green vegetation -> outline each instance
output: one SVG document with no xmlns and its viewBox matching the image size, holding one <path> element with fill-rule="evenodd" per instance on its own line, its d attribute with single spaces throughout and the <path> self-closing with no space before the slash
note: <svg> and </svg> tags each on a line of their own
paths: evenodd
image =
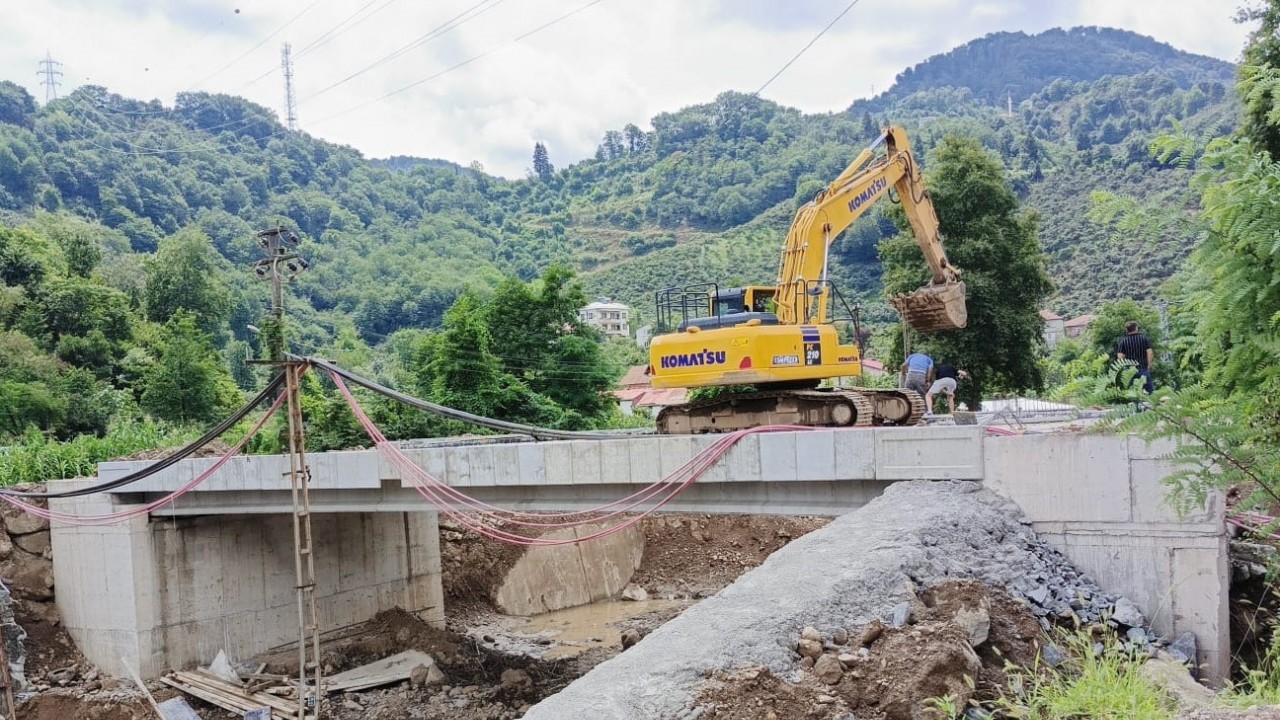
<svg viewBox="0 0 1280 720">
<path fill-rule="evenodd" d="M 510 181 L 447 161 L 400 157 L 371 162 L 352 149 L 286 130 L 270 110 L 236 97 L 182 92 L 171 106 L 125 98 L 91 85 L 43 105 L 12 82 L 0 86 L 0 445 L 37 429 L 53 440 L 105 434 L 112 425 L 148 417 L 200 424 L 242 400 L 264 377 L 242 361 L 263 354 L 262 342 L 285 331 L 295 352 L 326 355 L 399 388 L 490 414 L 566 427 L 595 427 L 620 422 L 603 394 L 626 353 L 601 353 L 597 338 L 578 325 L 571 306 L 587 294 L 608 294 L 635 307 L 634 326 L 643 325 L 655 289 L 710 280 L 728 284 L 772 282 L 783 234 L 796 207 L 837 174 L 890 121 L 904 125 L 938 179 L 952 147 L 984 148 L 1018 204 L 1036 212 L 1058 293 L 1050 302 L 1061 312 L 1083 312 L 1112 297 L 1147 298 L 1187 254 L 1198 225 L 1167 226 L 1158 243 L 1113 239 L 1117 224 L 1088 213 L 1093 189 L 1133 195 L 1138 202 L 1188 203 L 1179 190 L 1209 156 L 1151 156 L 1150 143 L 1174 129 L 1195 138 L 1230 131 L 1239 115 L 1230 66 L 1121 31 L 1078 29 L 990 36 L 906 70 L 892 90 L 840 113 L 809 115 L 740 92 L 653 117 L 650 131 L 633 124 L 605 132 L 596 157 L 556 168 L 543 147 L 534 147 L 532 177 Z M 898 233 L 886 204 L 846 231 L 831 250 L 832 275 L 871 324 L 893 321 L 882 293 L 878 244 Z M 262 321 L 268 289 L 244 267 L 259 256 L 253 232 L 278 224 L 298 229 L 311 269 L 291 285 L 286 329 Z M 322 379 L 308 382 L 309 429 L 317 447 L 338 447 L 364 441 Z M 366 397 L 375 420 L 393 437 L 449 432 L 452 427 Z M 1034 367 L 993 369 L 995 386 L 1037 385 Z M 1265 75 L 1249 75 L 1250 88 L 1268 88 Z M 959 263 L 980 275 L 980 261 L 965 256 Z M 577 272 L 584 290 L 570 290 L 569 271 Z M 956 231 L 954 254 L 967 252 L 960 229 Z M 530 302 L 541 316 L 520 312 Z"/>
<path fill-rule="evenodd" d="M 1280 117 L 1257 107 L 1272 101 L 1264 89 L 1271 80 L 1280 80 L 1280 41 L 1271 30 L 1280 25 L 1280 2 L 1270 0 L 1241 14 L 1240 20 L 1257 24 L 1243 55 L 1256 64 L 1242 67 L 1238 90 L 1247 109 L 1245 125 L 1234 135 L 1207 138 L 1183 131 L 1162 138 L 1154 145 L 1163 161 L 1198 162 L 1193 186 L 1200 211 L 1196 217 L 1161 221 L 1160 214 L 1134 201 L 1100 200 L 1110 207 L 1128 208 L 1118 215 L 1126 226 L 1160 238 L 1173 226 L 1189 225 L 1199 239 L 1182 269 L 1168 286 L 1171 311 L 1169 347 L 1176 352 L 1174 363 L 1182 389 L 1163 387 L 1148 399 L 1129 386 L 1123 375 L 1133 371 L 1114 367 L 1082 385 L 1080 396 L 1089 402 L 1122 402 L 1133 408 L 1151 407 L 1116 421 L 1120 428 L 1174 441 L 1181 470 L 1169 479 L 1181 507 L 1198 506 L 1209 492 L 1230 487 L 1244 492 L 1236 510 L 1280 507 L 1280 414 L 1280 335 L 1280 221 L 1272 203 L 1280 183 L 1280 170 L 1269 138 L 1280 137 Z M 1110 330 L 1100 329 L 1099 344 Z"/>
<path fill-rule="evenodd" d="M 1037 235 L 1037 217 L 1022 212 L 997 159 L 974 140 L 948 138 L 932 154 L 932 171 L 926 178 L 947 244 L 949 260 L 962 270 L 967 289 L 968 325 L 963 329 L 919 335 L 912 347 L 969 372 L 971 377 L 958 385 L 956 395 L 972 409 L 979 409 L 982 398 L 994 390 L 1043 390 L 1044 382 L 1038 361 L 1044 324 L 1037 312 L 1052 289 Z M 931 278 L 913 235 L 908 230 L 880 245 L 885 265 L 885 289 L 888 294 L 906 293 L 928 284 Z M 900 342 L 895 342 L 890 365 L 897 367 L 903 360 Z"/>
<path fill-rule="evenodd" d="M 1172 699 L 1139 673 L 1141 665 L 1146 659 L 1145 653 L 1134 657 L 1113 636 L 1100 641 L 1088 631 L 1059 633 L 1058 643 L 1068 658 L 1057 667 L 1041 666 L 1025 669 L 1010 666 L 1006 668 L 1010 689 L 995 704 L 995 709 L 1003 716 L 1028 720 L 1072 720 L 1076 718 L 1090 718 L 1094 720 L 1173 720 L 1176 714 Z"/>
<path fill-rule="evenodd" d="M 190 429 L 144 421 L 123 423 L 112 427 L 105 436 L 81 435 L 69 442 L 54 442 L 35 430 L 17 439 L 17 444 L 0 449 L 0 485 L 43 482 L 47 480 L 84 477 L 94 474 L 98 462 L 125 457 L 151 449 L 181 446 L 194 440 L 200 433 Z"/>
</svg>

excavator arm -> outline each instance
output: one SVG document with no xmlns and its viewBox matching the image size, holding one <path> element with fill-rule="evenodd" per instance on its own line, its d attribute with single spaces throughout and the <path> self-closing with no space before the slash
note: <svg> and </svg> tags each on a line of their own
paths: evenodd
<svg viewBox="0 0 1280 720">
<path fill-rule="evenodd" d="M 933 277 L 930 285 L 917 291 L 889 299 L 910 326 L 922 332 L 963 328 L 967 321 L 963 283 L 959 281 L 960 271 L 949 263 L 940 239 L 938 219 L 903 130 L 892 125 L 827 187 L 796 212 L 782 254 L 774 299 L 780 324 L 825 323 L 830 285 L 827 281 L 830 244 L 892 189 L 897 193 Z M 884 156 L 875 157 L 880 144 L 886 147 Z"/>
</svg>

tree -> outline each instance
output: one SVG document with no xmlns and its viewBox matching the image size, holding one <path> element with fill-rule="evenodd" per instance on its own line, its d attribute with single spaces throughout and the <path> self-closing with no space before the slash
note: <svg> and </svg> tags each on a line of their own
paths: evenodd
<svg viewBox="0 0 1280 720">
<path fill-rule="evenodd" d="M 1021 212 L 1000 161 L 973 139 L 947 136 L 931 155 L 928 182 L 949 259 L 962 270 L 967 287 L 968 325 L 963 329 L 918 336 L 916 348 L 969 371 L 971 378 L 960 384 L 956 395 L 971 408 L 978 409 L 984 393 L 991 390 L 1022 391 L 1043 389 L 1043 376 L 1037 360 L 1041 353 L 1043 323 L 1037 312 L 1053 288 L 1045 267 L 1045 258 L 1037 236 L 1037 215 Z M 890 296 L 918 289 L 930 279 L 921 252 L 909 230 L 880 244 L 886 294 Z M 905 229 L 905 217 L 898 224 Z"/>
<path fill-rule="evenodd" d="M 1135 321 L 1150 341 L 1158 357 L 1164 341 L 1161 332 L 1158 311 L 1149 306 L 1143 306 L 1131 299 L 1126 298 L 1102 305 L 1098 310 L 1097 315 L 1089 327 L 1089 340 L 1097 351 L 1114 360 L 1117 341 L 1126 333 L 1125 326 L 1128 321 Z"/>
<path fill-rule="evenodd" d="M 44 237 L 27 228 L 10 228 L 0 227 L 0 285 L 33 287 L 39 285 L 49 271 L 51 263 L 51 248 Z"/>
<path fill-rule="evenodd" d="M 145 262 L 147 278 L 144 294 L 144 306 L 147 319 L 154 322 L 165 323 L 180 311 L 186 311 L 192 315 L 201 331 L 212 334 L 219 331 L 232 310 L 232 298 L 223 270 L 223 262 L 213 248 L 211 239 L 201 229 L 189 227 L 163 240 L 156 254 Z"/>
<path fill-rule="evenodd" d="M 165 325 L 160 341 L 159 356 L 143 377 L 141 403 L 142 408 L 161 419 L 182 422 L 206 422 L 214 420 L 237 394 L 233 380 L 211 345 L 208 336 L 200 330 L 195 314 L 185 309 L 178 309 Z"/>
<path fill-rule="evenodd" d="M 644 131 L 634 124 L 628 124 L 624 127 L 623 134 L 625 139 L 626 147 L 628 153 L 634 153 L 643 152 L 647 146 L 647 139 Z"/>
<path fill-rule="evenodd" d="M 1273 161 L 1280 160 L 1280 50 L 1280 1 L 1268 0 L 1260 6 L 1242 8 L 1237 14 L 1236 21 L 1240 23 L 1259 23 L 1249 35 L 1239 68 L 1239 91 L 1244 108 L 1245 121 L 1240 129 L 1255 148 L 1268 154 Z"/>
<path fill-rule="evenodd" d="M 533 154 L 533 167 L 534 173 L 542 182 L 549 182 L 553 179 L 555 170 L 549 158 L 549 154 L 545 145 L 541 142 L 536 142 Z"/>
<path fill-rule="evenodd" d="M 22 87 L 10 81 L 0 81 L 0 123 L 6 123 L 28 128 L 32 127 L 36 108 L 34 98 Z"/>
</svg>

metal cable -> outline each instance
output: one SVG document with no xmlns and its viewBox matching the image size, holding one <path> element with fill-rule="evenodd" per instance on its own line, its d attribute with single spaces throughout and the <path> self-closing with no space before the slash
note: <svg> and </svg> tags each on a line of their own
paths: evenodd
<svg viewBox="0 0 1280 720">
<path fill-rule="evenodd" d="M 196 440 L 163 459 L 135 472 L 114 480 L 85 487 L 80 489 L 56 492 L 25 492 L 0 487 L 0 495 L 12 497 L 39 498 L 66 498 L 83 496 L 116 489 L 140 481 L 165 469 L 188 457 L 200 448 L 208 444 L 221 435 L 250 413 L 284 383 L 284 374 L 280 373 L 256 396 L 234 413 Z"/>
<path fill-rule="evenodd" d="M 443 417 L 497 430 L 501 430 L 529 435 L 537 439 L 610 439 L 619 437 L 620 433 L 608 433 L 559 430 L 488 418 L 451 408 L 405 394 L 354 374 L 320 358 L 291 356 L 291 358 L 303 361 L 334 373 L 354 383 L 374 392 L 399 402 Z"/>
</svg>

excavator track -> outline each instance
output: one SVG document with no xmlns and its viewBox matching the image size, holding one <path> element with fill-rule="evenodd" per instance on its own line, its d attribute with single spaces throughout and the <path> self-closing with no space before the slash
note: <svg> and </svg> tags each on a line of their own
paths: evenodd
<svg viewBox="0 0 1280 720">
<path fill-rule="evenodd" d="M 918 423 L 924 412 L 923 398 L 912 390 L 878 390 L 858 388 L 838 388 L 815 390 L 778 390 L 734 395 L 664 408 L 657 417 L 658 434 L 697 434 L 729 432 L 766 425 L 798 425 L 818 427 L 841 427 L 889 424 L 910 425 Z"/>
</svg>

